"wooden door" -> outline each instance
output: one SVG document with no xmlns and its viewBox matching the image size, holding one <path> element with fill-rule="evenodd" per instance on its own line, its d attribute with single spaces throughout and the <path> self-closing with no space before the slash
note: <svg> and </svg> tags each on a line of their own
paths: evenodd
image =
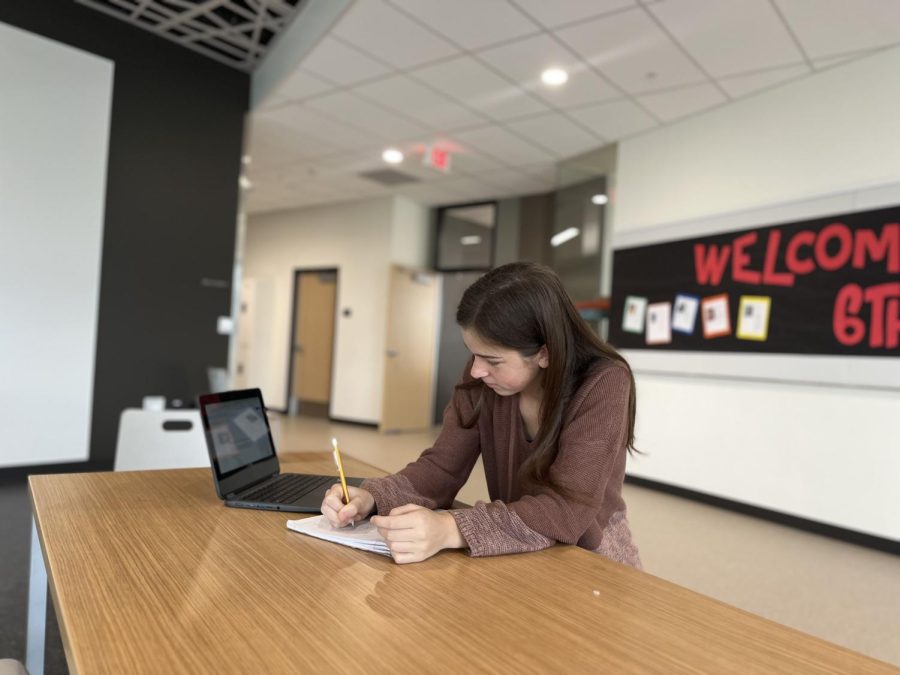
<svg viewBox="0 0 900 675">
<path fill-rule="evenodd" d="M 301 404 L 305 403 L 327 404 L 330 400 L 337 278 L 336 270 L 301 272 L 296 275 L 295 290 L 293 361 L 291 397 Z"/>
<path fill-rule="evenodd" d="M 397 431 L 427 428 L 431 426 L 436 359 L 436 348 L 440 279 L 438 274 L 392 265 L 390 287 L 382 411 L 380 430 L 385 431 Z"/>
</svg>

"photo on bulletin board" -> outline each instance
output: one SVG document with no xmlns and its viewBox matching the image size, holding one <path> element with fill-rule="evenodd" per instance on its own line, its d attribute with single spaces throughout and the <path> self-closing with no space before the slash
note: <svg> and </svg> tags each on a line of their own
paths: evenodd
<svg viewBox="0 0 900 675">
<path fill-rule="evenodd" d="M 767 337 L 771 298 L 764 296 L 741 296 L 738 312 L 738 320 L 736 334 L 739 339 L 764 341 Z"/>
<path fill-rule="evenodd" d="M 671 342 L 672 339 L 670 317 L 671 313 L 671 303 L 666 302 L 650 304 L 647 308 L 646 325 L 646 340 L 647 344 L 665 344 Z"/>
<path fill-rule="evenodd" d="M 687 334 L 693 334 L 695 328 L 699 305 L 699 298 L 695 296 L 683 294 L 678 294 L 675 298 L 672 322 L 672 330 Z"/>
<path fill-rule="evenodd" d="M 888 357 L 900 357 L 900 205 L 734 230 L 614 249 L 609 342 L 621 349 Z M 654 307 L 664 302 L 672 305 L 669 340 L 655 327 L 644 329 L 642 308 Z"/>
</svg>

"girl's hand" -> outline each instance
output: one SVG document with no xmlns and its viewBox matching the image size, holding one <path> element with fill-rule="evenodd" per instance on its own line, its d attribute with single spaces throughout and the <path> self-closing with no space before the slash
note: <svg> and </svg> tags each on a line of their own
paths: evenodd
<svg viewBox="0 0 900 675">
<path fill-rule="evenodd" d="M 350 498 L 349 504 L 343 504 L 343 493 L 340 483 L 331 486 L 325 495 L 321 508 L 322 513 L 334 527 L 343 527 L 349 524 L 365 519 L 372 511 L 375 505 L 374 497 L 367 491 L 361 488 L 353 486 L 348 486 L 348 491 Z"/>
<path fill-rule="evenodd" d="M 375 516 L 370 520 L 377 528 L 386 541 L 396 563 L 409 563 L 425 560 L 444 548 L 465 548 L 465 541 L 459 531 L 452 514 L 448 512 L 436 512 L 418 505 L 408 504 L 393 509 L 388 516 Z"/>
</svg>

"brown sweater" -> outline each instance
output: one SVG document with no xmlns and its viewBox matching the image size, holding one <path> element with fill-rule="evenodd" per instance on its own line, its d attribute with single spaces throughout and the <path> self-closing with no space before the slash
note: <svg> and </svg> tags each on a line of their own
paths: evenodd
<svg viewBox="0 0 900 675">
<path fill-rule="evenodd" d="M 638 568 L 642 567 L 625 518 L 625 505 L 621 495 L 625 466 L 630 379 L 623 366 L 603 358 L 589 372 L 567 407 L 555 459 L 548 472 L 553 481 L 583 498 L 571 501 L 550 488 L 523 486 L 518 476 L 519 468 L 533 449 L 525 434 L 518 395 L 504 397 L 483 386 L 484 403 L 477 423 L 470 429 L 461 428 L 452 404 L 445 410 L 442 430 L 433 447 L 395 475 L 365 481 L 362 486 L 374 496 L 379 515 L 386 515 L 395 507 L 410 503 L 432 508 L 449 508 L 459 489 L 464 485 L 481 453 L 491 503 L 478 502 L 474 507 L 451 511 L 473 557 L 540 550 L 557 543 L 574 544 Z M 466 394 L 457 392 L 465 418 L 473 409 Z"/>
</svg>

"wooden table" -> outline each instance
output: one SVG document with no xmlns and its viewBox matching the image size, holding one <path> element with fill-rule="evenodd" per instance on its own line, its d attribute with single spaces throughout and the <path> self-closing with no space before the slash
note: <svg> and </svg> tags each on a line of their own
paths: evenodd
<svg viewBox="0 0 900 675">
<path fill-rule="evenodd" d="M 208 469 L 31 476 L 30 484 L 35 520 L 71 673 L 335 673 L 602 672 L 877 673 L 898 672 L 890 666 L 761 618 L 575 547 L 559 546 L 537 553 L 474 560 L 461 551 L 446 551 L 423 563 L 401 566 L 384 557 L 313 539 L 286 529 L 284 513 L 226 508 L 216 497 Z M 330 455 L 321 452 L 284 465 L 285 470 L 330 472 Z M 347 458 L 349 474 L 377 476 L 378 470 Z"/>
</svg>

